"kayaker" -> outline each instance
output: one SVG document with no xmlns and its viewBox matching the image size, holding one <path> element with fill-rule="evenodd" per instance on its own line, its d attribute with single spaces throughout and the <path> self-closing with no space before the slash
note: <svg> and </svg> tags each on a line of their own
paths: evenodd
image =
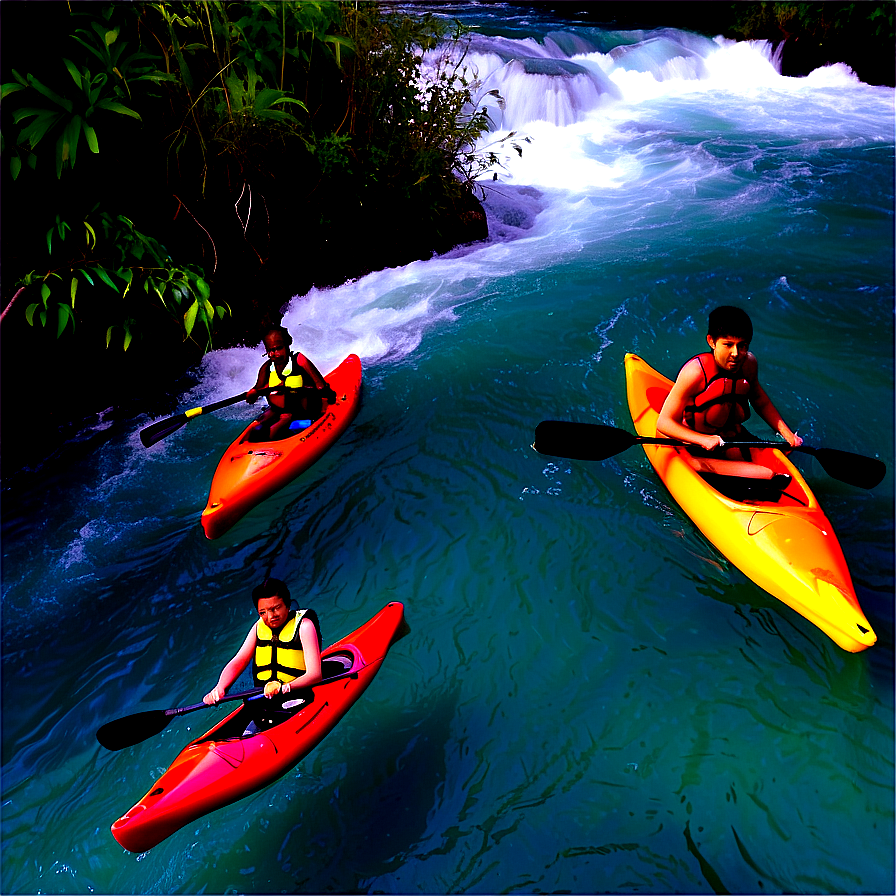
<svg viewBox="0 0 896 896">
<path fill-rule="evenodd" d="M 283 696 L 321 681 L 321 640 L 319 623 L 316 613 L 310 609 L 295 611 L 290 609 L 291 597 L 287 585 L 279 579 L 269 578 L 253 590 L 252 597 L 260 618 L 251 628 L 238 652 L 223 669 L 216 685 L 202 700 L 208 705 L 216 704 L 252 661 L 255 686 L 264 687 L 264 697 Z"/>
<path fill-rule="evenodd" d="M 282 386 L 284 391 L 268 393 L 268 406 L 259 418 L 250 436 L 252 440 L 274 440 L 286 437 L 293 421 L 304 420 L 312 421 L 322 416 L 323 400 L 332 396 L 332 391 L 314 364 L 300 352 L 290 352 L 292 338 L 287 329 L 281 326 L 273 326 L 264 333 L 263 340 L 268 360 L 260 367 L 256 383 L 247 393 L 247 403 L 254 404 L 263 388 Z M 307 387 L 317 388 L 318 394 L 311 393 Z"/>
<path fill-rule="evenodd" d="M 754 329 L 749 316 L 743 309 L 733 306 L 720 306 L 709 314 L 707 340 L 710 351 L 694 356 L 682 367 L 658 417 L 656 428 L 658 434 L 694 444 L 695 448 L 688 452 L 689 463 L 700 472 L 754 479 L 772 480 L 774 485 L 785 489 L 791 478 L 752 461 L 750 449 L 745 447 L 726 447 L 726 441 L 756 439 L 741 425 L 749 418 L 751 406 L 763 420 L 791 446 L 800 446 L 803 440 L 788 426 L 759 382 L 757 358 L 749 349 Z"/>
</svg>

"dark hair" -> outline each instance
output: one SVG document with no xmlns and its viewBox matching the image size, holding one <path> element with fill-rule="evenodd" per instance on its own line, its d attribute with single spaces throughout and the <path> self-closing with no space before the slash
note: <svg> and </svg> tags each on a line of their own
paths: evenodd
<svg viewBox="0 0 896 896">
<path fill-rule="evenodd" d="M 268 335 L 276 333 L 282 337 L 287 346 L 291 345 L 293 340 L 287 329 L 281 325 L 271 325 L 264 328 L 262 337 L 263 341 Z"/>
<path fill-rule="evenodd" d="M 282 581 L 278 579 L 269 577 L 265 579 L 263 583 L 255 588 L 252 593 L 252 596 L 256 609 L 260 600 L 272 597 L 280 597 L 288 609 L 291 603 L 291 596 L 287 585 Z"/>
<path fill-rule="evenodd" d="M 711 312 L 708 319 L 708 335 L 714 340 L 722 336 L 733 336 L 742 338 L 748 342 L 752 341 L 753 333 L 753 327 L 750 317 L 743 309 L 733 306 L 719 306 Z"/>
</svg>

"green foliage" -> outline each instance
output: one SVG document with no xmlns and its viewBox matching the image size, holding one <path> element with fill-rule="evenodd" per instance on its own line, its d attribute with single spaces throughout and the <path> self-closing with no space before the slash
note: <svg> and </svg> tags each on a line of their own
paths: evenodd
<svg viewBox="0 0 896 896">
<path fill-rule="evenodd" d="M 119 41 L 120 27 L 110 25 L 108 17 L 91 22 L 89 29 L 79 29 L 71 37 L 96 59 L 102 70 L 94 72 L 86 65 L 79 65 L 64 56 L 62 62 L 71 82 L 58 83 L 57 70 L 50 69 L 50 74 L 57 83 L 55 89 L 31 73 L 21 74 L 13 69 L 13 80 L 2 85 L 1 99 L 21 93 L 17 99 L 28 99 L 29 105 L 17 105 L 12 115 L 14 123 L 21 126 L 15 135 L 16 153 L 10 161 L 10 169 L 14 180 L 22 171 L 22 152 L 31 170 L 37 167 L 36 147 L 46 138 L 55 136 L 55 168 L 57 178 L 61 178 L 63 167 L 74 168 L 81 138 L 92 153 L 100 152 L 96 128 L 105 117 L 99 113 L 111 112 L 141 120 L 140 114 L 122 102 L 132 96 L 129 84 L 154 85 L 171 78 L 155 68 L 158 56 L 142 52 L 128 52 L 128 42 Z"/>
<path fill-rule="evenodd" d="M 26 306 L 25 316 L 29 325 L 56 326 L 56 337 L 62 336 L 70 324 L 73 331 L 76 323 L 75 305 L 80 283 L 86 283 L 92 313 L 106 319 L 106 347 L 110 346 L 114 332 L 121 330 L 121 344 L 125 351 L 140 333 L 140 321 L 147 317 L 147 305 L 157 304 L 182 328 L 186 338 L 191 338 L 206 350 L 211 347 L 215 320 L 231 312 L 227 305 L 212 305 L 210 298 L 211 289 L 198 268 L 175 265 L 165 249 L 157 240 L 138 231 L 131 220 L 124 216 L 99 212 L 95 206 L 90 215 L 73 226 L 56 214 L 54 224 L 45 232 L 50 265 L 42 274 L 32 271 L 14 285 L 39 291 L 39 299 Z"/>
<path fill-rule="evenodd" d="M 344 123 L 350 140 L 337 144 L 332 136 L 328 145 L 319 144 L 321 169 L 327 174 L 337 164 L 353 173 L 360 203 L 381 204 L 400 201 L 429 217 L 427 223 L 438 232 L 447 212 L 463 204 L 477 176 L 497 160 L 493 152 L 480 153 L 475 147 L 479 136 L 490 127 L 487 111 L 473 99 L 480 88 L 475 73 L 466 62 L 465 30 L 432 15 L 410 16 L 385 10 L 377 4 L 363 4 L 346 10 L 346 26 L 356 50 L 346 65 L 349 76 L 348 112 Z M 337 149 L 349 152 L 350 162 L 333 153 Z"/>
<path fill-rule="evenodd" d="M 0 143 L 21 202 L 29 204 L 29 226 L 18 233 L 7 280 L 23 295 L 27 323 L 64 335 L 104 332 L 106 344 L 128 348 L 136 337 L 175 330 L 205 350 L 230 306 L 210 300 L 216 276 L 228 294 L 239 294 L 240 264 L 265 265 L 273 251 L 282 253 L 289 237 L 271 237 L 274 210 L 291 221 L 296 208 L 336 229 L 357 212 L 376 215 L 401 205 L 427 234 L 437 231 L 468 198 L 477 175 L 498 159 L 494 147 L 476 150 L 478 136 L 489 127 L 487 112 L 473 101 L 480 88 L 463 55 L 464 34 L 430 15 L 409 15 L 376 3 L 323 0 L 259 0 L 255 2 L 157 0 L 127 4 L 52 6 L 60 52 L 33 57 L 4 74 L 2 89 L 4 123 Z M 209 277 L 193 264 L 176 264 L 160 241 L 136 228 L 132 220 L 171 221 L 169 208 L 186 208 L 190 212 L 169 225 L 196 253 L 195 223 L 212 243 L 216 264 Z M 129 164 L 140 189 L 86 161 L 115 146 L 117 166 Z M 132 198 L 137 211 L 121 215 Z M 248 222 L 252 207 L 264 210 Z"/>
<path fill-rule="evenodd" d="M 297 90 L 307 82 L 316 46 L 323 62 L 338 66 L 343 48 L 352 46 L 348 38 L 329 32 L 341 19 L 339 3 L 286 0 L 279 2 L 230 3 L 223 0 L 204 0 L 200 4 L 160 2 L 148 4 L 164 26 L 153 31 L 162 47 L 169 68 L 175 61 L 186 112 L 170 143 L 177 154 L 194 141 L 202 154 L 204 174 L 208 169 L 210 148 L 214 146 L 237 162 L 242 173 L 251 175 L 255 158 L 272 142 L 298 138 L 308 150 L 314 141 L 309 124 L 282 107 L 289 105 L 297 112 L 309 112 Z"/>
<path fill-rule="evenodd" d="M 863 0 L 863 2 L 742 2 L 730 4 L 733 15 L 732 32 L 748 39 L 767 38 L 774 33 L 811 37 L 818 40 L 847 36 L 862 37 L 892 41 L 894 37 L 894 4 L 889 0 L 885 2 Z"/>
</svg>

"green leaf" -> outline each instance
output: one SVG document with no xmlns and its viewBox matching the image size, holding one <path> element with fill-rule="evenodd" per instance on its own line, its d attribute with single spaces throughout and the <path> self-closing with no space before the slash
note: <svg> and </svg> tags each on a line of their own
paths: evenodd
<svg viewBox="0 0 896 896">
<path fill-rule="evenodd" d="M 33 316 L 35 311 L 38 307 L 40 303 L 31 303 L 26 309 L 25 315 L 27 321 L 29 325 L 34 326 Z"/>
<path fill-rule="evenodd" d="M 194 327 L 199 309 L 199 304 L 198 300 L 194 300 L 194 301 L 187 310 L 184 315 L 184 326 L 186 334 L 189 338 Z"/>
<path fill-rule="evenodd" d="M 85 220 L 84 225 L 87 231 L 87 243 L 88 247 L 92 249 L 96 246 L 96 241 L 97 239 L 96 234 L 92 226 Z"/>
<path fill-rule="evenodd" d="M 84 122 L 83 125 L 83 129 L 88 146 L 93 153 L 99 153 L 98 143 L 95 130 L 92 126 Z"/>
<path fill-rule="evenodd" d="M 70 293 L 71 303 L 71 307 L 74 308 L 75 301 L 78 283 L 77 277 L 73 275 L 71 279 Z"/>
<path fill-rule="evenodd" d="M 46 307 L 48 299 L 51 293 L 49 285 L 45 281 L 41 287 L 41 296 L 43 303 L 44 307 Z"/>
<path fill-rule="evenodd" d="M 112 100 L 105 99 L 98 102 L 95 105 L 97 109 L 103 109 L 120 113 L 134 118 L 142 122 L 141 116 L 137 112 L 122 104 Z"/>
<path fill-rule="evenodd" d="M 59 304 L 57 318 L 57 338 L 59 338 L 64 331 L 70 320 L 74 329 L 75 324 L 75 319 L 71 308 L 65 304 Z"/>
<path fill-rule="evenodd" d="M 79 89 L 82 89 L 82 77 L 76 66 L 71 61 L 66 58 L 63 58 L 63 62 L 68 70 L 72 78 Z"/>
<path fill-rule="evenodd" d="M 90 284 L 91 286 L 95 285 L 93 280 L 89 273 L 86 269 L 80 269 L 80 272 Z"/>
<path fill-rule="evenodd" d="M 6 82 L 0 88 L 0 99 L 4 99 L 9 95 L 15 92 L 25 89 L 26 85 L 15 82 Z"/>
<path fill-rule="evenodd" d="M 31 115 L 36 115 L 35 120 L 20 131 L 16 142 L 20 144 L 28 142 L 32 150 L 40 141 L 63 117 L 62 113 L 57 113 L 47 110 L 32 110 L 24 109 L 13 112 L 13 118 L 16 123 Z"/>
<path fill-rule="evenodd" d="M 194 283 L 194 288 L 205 301 L 210 297 L 210 286 L 202 277 L 196 277 Z"/>
<path fill-rule="evenodd" d="M 107 271 L 102 267 L 96 265 L 95 270 L 98 277 L 111 288 L 118 293 L 118 288 L 111 279 Z"/>
<path fill-rule="evenodd" d="M 129 328 L 126 323 L 125 328 L 125 332 L 123 344 L 123 350 L 126 351 L 131 343 L 133 336 Z"/>
<path fill-rule="evenodd" d="M 13 180 L 16 180 L 21 170 L 22 164 L 21 158 L 17 155 L 10 160 L 10 170 Z"/>
<path fill-rule="evenodd" d="M 106 334 L 106 345 L 107 349 L 109 348 L 111 339 L 112 332 L 114 328 L 114 324 L 113 326 L 108 327 Z"/>
<path fill-rule="evenodd" d="M 40 93 L 64 109 L 68 112 L 72 111 L 73 105 L 71 101 L 57 94 L 52 90 L 44 85 L 30 74 L 28 74 L 27 79 L 30 85 L 36 89 Z"/>
</svg>

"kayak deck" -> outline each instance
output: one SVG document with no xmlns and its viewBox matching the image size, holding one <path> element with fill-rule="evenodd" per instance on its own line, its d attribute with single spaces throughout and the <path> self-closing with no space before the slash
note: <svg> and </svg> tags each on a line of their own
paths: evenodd
<svg viewBox="0 0 896 896">
<path fill-rule="evenodd" d="M 856 653 L 873 645 L 877 638 L 861 609 L 842 550 L 831 525 L 799 470 L 775 447 L 752 448 L 754 460 L 776 472 L 790 475 L 792 479 L 782 493 L 763 495 L 761 485 L 755 497 L 729 497 L 710 484 L 688 461 L 686 448 L 644 444 L 645 454 L 674 499 L 713 545 L 751 580 L 809 620 L 845 650 Z M 626 354 L 625 365 L 628 403 L 638 435 L 655 438 L 657 417 L 673 383 L 634 354 Z"/>
<path fill-rule="evenodd" d="M 323 414 L 308 427 L 285 439 L 270 441 L 251 441 L 250 436 L 257 421 L 250 422 L 224 453 L 214 474 L 206 507 L 202 513 L 201 522 L 207 538 L 214 539 L 224 534 L 251 509 L 284 487 L 319 460 L 346 430 L 359 411 L 362 375 L 361 362 L 357 355 L 351 354 L 324 378 L 336 394 L 336 400 L 325 403 Z"/>
<path fill-rule="evenodd" d="M 289 694 L 279 710 L 279 701 L 254 696 L 184 748 L 146 794 L 110 827 L 117 842 L 131 852 L 145 852 L 193 820 L 260 790 L 283 775 L 319 744 L 363 693 L 377 673 L 390 647 L 408 631 L 401 602 L 391 602 L 360 628 L 322 652 L 322 670 L 327 678 L 338 678 Z M 249 721 L 256 722 L 261 730 L 246 732 Z"/>
</svg>

